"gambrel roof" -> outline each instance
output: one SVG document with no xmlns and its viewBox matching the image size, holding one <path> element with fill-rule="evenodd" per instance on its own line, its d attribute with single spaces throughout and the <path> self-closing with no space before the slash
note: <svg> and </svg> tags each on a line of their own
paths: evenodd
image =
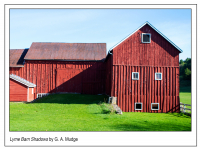
<svg viewBox="0 0 200 149">
<path fill-rule="evenodd" d="M 137 29 L 122 40 L 114 46 L 108 51 L 111 51 L 112 50 L 125 40 L 128 38 L 140 29 L 147 24 L 148 25 L 152 28 L 159 34 L 164 38 L 170 43 L 178 50 L 182 53 L 183 51 L 169 39 L 157 29 L 151 24 L 147 21 L 148 22 L 146 22 Z"/>
</svg>

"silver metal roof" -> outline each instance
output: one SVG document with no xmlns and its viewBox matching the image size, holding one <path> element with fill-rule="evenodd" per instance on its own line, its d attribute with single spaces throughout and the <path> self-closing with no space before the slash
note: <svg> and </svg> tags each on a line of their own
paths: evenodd
<svg viewBox="0 0 200 149">
<path fill-rule="evenodd" d="M 145 25 L 147 24 L 151 27 L 164 38 L 169 42 L 177 49 L 182 53 L 183 51 L 176 45 L 164 35 L 157 29 L 151 24 L 147 21 L 148 22 L 146 22 L 141 26 L 137 29 L 122 40 L 114 46 L 108 51 L 111 51 L 113 49 L 125 40 L 136 32 L 140 29 Z"/>
<path fill-rule="evenodd" d="M 28 87 L 36 87 L 36 85 L 18 76 L 13 74 L 10 74 L 10 78 L 11 78 L 16 81 L 27 86 Z"/>
</svg>

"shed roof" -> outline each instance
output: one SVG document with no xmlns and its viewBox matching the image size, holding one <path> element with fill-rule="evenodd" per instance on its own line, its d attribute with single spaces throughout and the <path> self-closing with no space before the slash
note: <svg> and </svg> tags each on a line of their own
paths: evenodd
<svg viewBox="0 0 200 149">
<path fill-rule="evenodd" d="M 37 42 L 33 42 L 26 56 L 25 57 L 26 60 L 59 60 L 78 61 L 95 61 L 104 60 L 106 56 L 106 43 L 47 43 Z"/>
<path fill-rule="evenodd" d="M 10 67 L 23 67 L 24 65 L 24 57 L 26 54 L 28 50 L 29 49 L 10 49 L 9 58 Z"/>
<path fill-rule="evenodd" d="M 10 74 L 10 78 L 18 82 L 27 86 L 28 87 L 36 87 L 36 85 L 18 76 L 13 74 Z"/>
<path fill-rule="evenodd" d="M 147 21 L 148 22 L 146 22 L 137 29 L 122 40 L 114 46 L 108 51 L 111 51 L 112 50 L 125 40 L 128 38 L 140 29 L 147 24 L 148 25 L 152 28 L 159 34 L 164 38 L 170 43 L 178 50 L 182 53 L 183 51 L 169 39 L 157 29 L 151 24 Z"/>
</svg>

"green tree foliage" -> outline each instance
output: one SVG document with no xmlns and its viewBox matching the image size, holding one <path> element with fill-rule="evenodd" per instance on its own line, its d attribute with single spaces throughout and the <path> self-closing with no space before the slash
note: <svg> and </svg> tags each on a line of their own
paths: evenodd
<svg viewBox="0 0 200 149">
<path fill-rule="evenodd" d="M 185 70 L 184 77 L 186 80 L 191 80 L 191 69 L 190 71 L 187 67 Z"/>
<path fill-rule="evenodd" d="M 181 59 L 179 63 L 180 73 L 180 78 L 184 80 L 191 80 L 191 58 L 188 58 L 184 61 Z"/>
<path fill-rule="evenodd" d="M 179 64 L 183 64 L 185 62 L 181 59 L 179 63 Z"/>
</svg>

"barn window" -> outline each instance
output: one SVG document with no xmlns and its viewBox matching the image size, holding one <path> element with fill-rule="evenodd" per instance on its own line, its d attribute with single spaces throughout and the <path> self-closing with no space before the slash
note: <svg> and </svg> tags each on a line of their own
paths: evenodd
<svg viewBox="0 0 200 149">
<path fill-rule="evenodd" d="M 142 38 L 141 36 L 142 40 L 141 38 L 142 43 L 151 43 L 151 34 L 149 33 L 142 33 Z"/>
<path fill-rule="evenodd" d="M 155 80 L 162 80 L 162 73 L 155 73 Z"/>
<path fill-rule="evenodd" d="M 159 110 L 159 103 L 151 103 L 151 110 Z"/>
<path fill-rule="evenodd" d="M 132 72 L 132 80 L 139 80 L 139 72 Z"/>
<path fill-rule="evenodd" d="M 142 110 L 142 103 L 135 103 L 135 110 Z"/>
</svg>

